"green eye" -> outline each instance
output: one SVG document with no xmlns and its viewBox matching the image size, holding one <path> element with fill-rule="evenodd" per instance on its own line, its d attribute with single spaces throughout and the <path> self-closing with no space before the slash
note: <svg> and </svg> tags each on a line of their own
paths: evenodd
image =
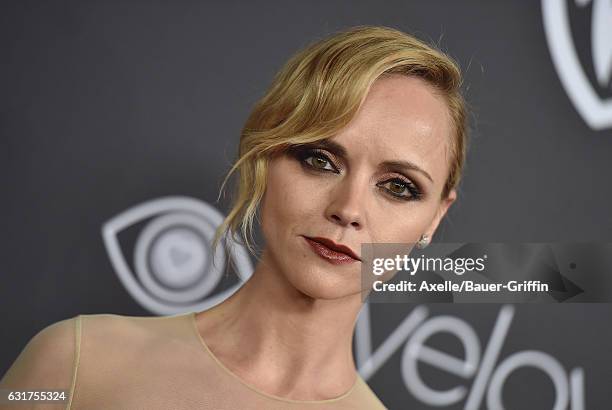
<svg viewBox="0 0 612 410">
<path fill-rule="evenodd" d="M 313 155 L 306 157 L 305 162 L 312 167 L 319 170 L 324 170 L 335 171 L 335 169 L 329 160 L 321 156 Z"/>
<path fill-rule="evenodd" d="M 315 157 L 311 157 L 313 158 L 312 165 L 317 168 L 325 168 L 325 165 L 329 163 L 325 160 L 321 158 Z"/>
<path fill-rule="evenodd" d="M 389 189 L 392 193 L 397 194 L 401 194 L 407 189 L 405 185 L 401 183 L 395 181 L 391 181 L 389 184 Z"/>
<path fill-rule="evenodd" d="M 396 199 L 405 200 L 416 200 L 420 199 L 422 195 L 418 188 L 413 184 L 409 181 L 405 181 L 397 178 L 396 179 L 392 179 L 379 184 L 377 185 L 387 192 L 387 193 Z"/>
<path fill-rule="evenodd" d="M 324 172 L 328 172 L 339 173 L 340 171 L 338 167 L 330 157 L 322 149 L 297 146 L 289 149 L 289 153 L 304 166 L 312 170 Z"/>
</svg>

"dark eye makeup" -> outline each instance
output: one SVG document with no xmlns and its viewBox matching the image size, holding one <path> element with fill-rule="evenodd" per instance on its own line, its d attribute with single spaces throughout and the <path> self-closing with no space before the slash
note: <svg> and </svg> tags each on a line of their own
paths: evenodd
<svg viewBox="0 0 612 410">
<path fill-rule="evenodd" d="M 412 182 L 409 180 L 397 177 L 386 180 L 376 185 L 383 189 L 391 195 L 396 199 L 403 201 L 411 201 L 415 200 L 417 201 L 422 199 L 423 195 L 422 191 Z M 386 188 L 387 184 L 390 188 Z"/>
<path fill-rule="evenodd" d="M 303 145 L 296 145 L 289 147 L 287 151 L 289 155 L 296 159 L 305 168 L 309 171 L 320 172 L 332 172 L 338 174 L 341 172 L 341 166 L 331 159 L 334 156 L 327 154 L 325 150 L 305 144 Z M 409 179 L 403 175 L 385 179 L 384 181 L 377 183 L 377 187 L 391 199 L 401 201 L 417 201 L 423 199 L 423 192 L 418 186 Z"/>
</svg>

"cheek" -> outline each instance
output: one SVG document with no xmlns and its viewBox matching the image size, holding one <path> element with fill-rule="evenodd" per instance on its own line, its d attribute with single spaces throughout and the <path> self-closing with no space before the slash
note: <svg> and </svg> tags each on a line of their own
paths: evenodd
<svg viewBox="0 0 612 410">
<path fill-rule="evenodd" d="M 309 179 L 304 177 L 292 164 L 285 160 L 271 167 L 265 193 L 262 202 L 262 229 L 267 239 L 282 239 L 283 234 L 288 235 L 302 234 L 307 232 L 297 232 L 300 226 L 306 226 L 309 220 L 316 215 L 316 206 L 321 203 L 321 199 L 315 196 L 320 193 Z"/>
<path fill-rule="evenodd" d="M 435 213 L 435 208 L 432 204 L 424 203 L 409 203 L 384 207 L 379 210 L 376 215 L 371 215 L 373 222 L 371 225 L 373 243 L 415 243 L 428 228 L 432 220 Z"/>
</svg>

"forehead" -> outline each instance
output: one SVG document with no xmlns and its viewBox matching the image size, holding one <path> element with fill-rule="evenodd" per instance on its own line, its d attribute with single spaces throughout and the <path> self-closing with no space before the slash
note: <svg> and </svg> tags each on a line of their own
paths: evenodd
<svg viewBox="0 0 612 410">
<path fill-rule="evenodd" d="M 380 162 L 387 160 L 407 160 L 415 163 L 432 175 L 436 183 L 444 182 L 448 165 L 448 140 L 450 136 L 450 121 L 446 104 L 442 96 L 437 95 L 431 86 L 421 79 L 398 74 L 394 74 L 375 80 L 359 111 L 349 124 L 332 139 L 346 147 L 350 156 L 367 156 L 370 160 Z"/>
</svg>

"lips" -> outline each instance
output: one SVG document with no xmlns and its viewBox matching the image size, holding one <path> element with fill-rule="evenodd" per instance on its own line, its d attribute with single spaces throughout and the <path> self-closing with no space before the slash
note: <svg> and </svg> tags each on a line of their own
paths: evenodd
<svg viewBox="0 0 612 410">
<path fill-rule="evenodd" d="M 361 261 L 361 260 L 351 248 L 341 244 L 337 244 L 331 239 L 320 237 L 309 237 L 303 236 L 316 253 L 323 258 L 333 263 L 347 263 Z"/>
</svg>

